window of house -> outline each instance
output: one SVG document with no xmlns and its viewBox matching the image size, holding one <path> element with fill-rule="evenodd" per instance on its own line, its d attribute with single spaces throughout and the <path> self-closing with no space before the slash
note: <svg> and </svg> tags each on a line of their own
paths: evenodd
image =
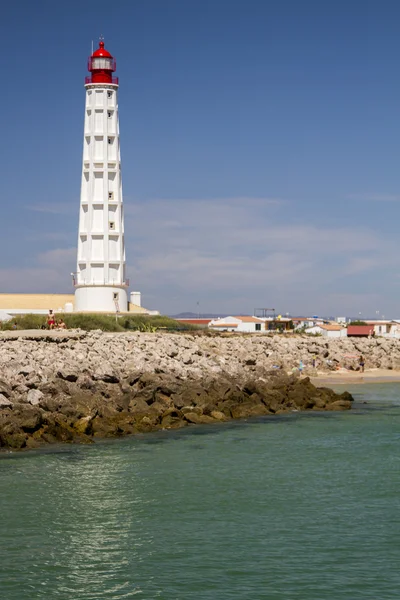
<svg viewBox="0 0 400 600">
<path fill-rule="evenodd" d="M 257 331 L 261 331 L 261 324 L 257 323 L 255 325 L 255 330 Z"/>
</svg>

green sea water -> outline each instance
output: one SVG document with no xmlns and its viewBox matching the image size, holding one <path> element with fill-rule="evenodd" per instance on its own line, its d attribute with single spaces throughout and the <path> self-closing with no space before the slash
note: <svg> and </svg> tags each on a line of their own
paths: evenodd
<svg viewBox="0 0 400 600">
<path fill-rule="evenodd" d="M 0 454 L 0 597 L 4 600 L 85 600 L 134 598 L 176 600 L 277 600 L 400 599 L 400 384 L 376 384 L 354 387 L 356 402 L 351 413 L 296 413 L 286 416 L 189 428 L 176 432 L 163 432 L 87 446 L 57 446 L 40 452 Z"/>
</svg>

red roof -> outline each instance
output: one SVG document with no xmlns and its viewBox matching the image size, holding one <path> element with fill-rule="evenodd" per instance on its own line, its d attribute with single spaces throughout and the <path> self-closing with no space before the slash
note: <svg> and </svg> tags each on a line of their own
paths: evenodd
<svg viewBox="0 0 400 600">
<path fill-rule="evenodd" d="M 372 335 L 374 331 L 374 327 L 371 325 L 349 325 L 347 329 L 347 332 L 348 336 L 367 336 Z"/>
<path fill-rule="evenodd" d="M 105 49 L 104 45 L 104 41 L 100 41 L 99 44 L 99 48 L 95 51 L 93 52 L 92 57 L 99 57 L 112 58 L 112 55 Z"/>
<path fill-rule="evenodd" d="M 211 320 L 212 319 L 192 318 L 178 318 L 180 319 L 175 319 L 179 322 L 191 324 L 200 325 L 208 325 L 208 324 Z"/>
</svg>

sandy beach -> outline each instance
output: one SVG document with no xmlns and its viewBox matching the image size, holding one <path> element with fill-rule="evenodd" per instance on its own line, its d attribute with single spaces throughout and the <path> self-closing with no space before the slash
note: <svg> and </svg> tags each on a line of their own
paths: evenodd
<svg viewBox="0 0 400 600">
<path fill-rule="evenodd" d="M 330 373 L 321 372 L 316 376 L 311 376 L 310 379 L 313 384 L 317 386 L 325 385 L 327 386 L 339 384 L 350 384 L 391 383 L 400 382 L 400 370 L 384 369 L 376 368 L 374 369 L 369 369 L 362 373 L 355 371 L 350 371 L 343 369 Z"/>
</svg>

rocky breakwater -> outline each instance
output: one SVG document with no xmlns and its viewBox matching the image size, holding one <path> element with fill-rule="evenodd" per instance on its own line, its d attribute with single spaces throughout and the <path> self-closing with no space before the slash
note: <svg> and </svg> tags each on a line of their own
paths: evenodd
<svg viewBox="0 0 400 600">
<path fill-rule="evenodd" d="M 347 393 L 337 395 L 330 389 L 314 387 L 307 377 L 299 378 L 297 374 L 288 374 L 285 369 L 273 369 L 279 355 L 281 361 L 291 350 L 276 347 L 275 338 L 252 336 L 239 338 L 150 333 L 110 334 L 98 332 L 35 332 L 0 334 L 0 448 L 34 448 L 44 443 L 65 442 L 91 442 L 95 439 L 205 423 L 209 424 L 237 418 L 277 414 L 295 410 L 345 410 L 351 407 L 352 396 Z"/>
</svg>

